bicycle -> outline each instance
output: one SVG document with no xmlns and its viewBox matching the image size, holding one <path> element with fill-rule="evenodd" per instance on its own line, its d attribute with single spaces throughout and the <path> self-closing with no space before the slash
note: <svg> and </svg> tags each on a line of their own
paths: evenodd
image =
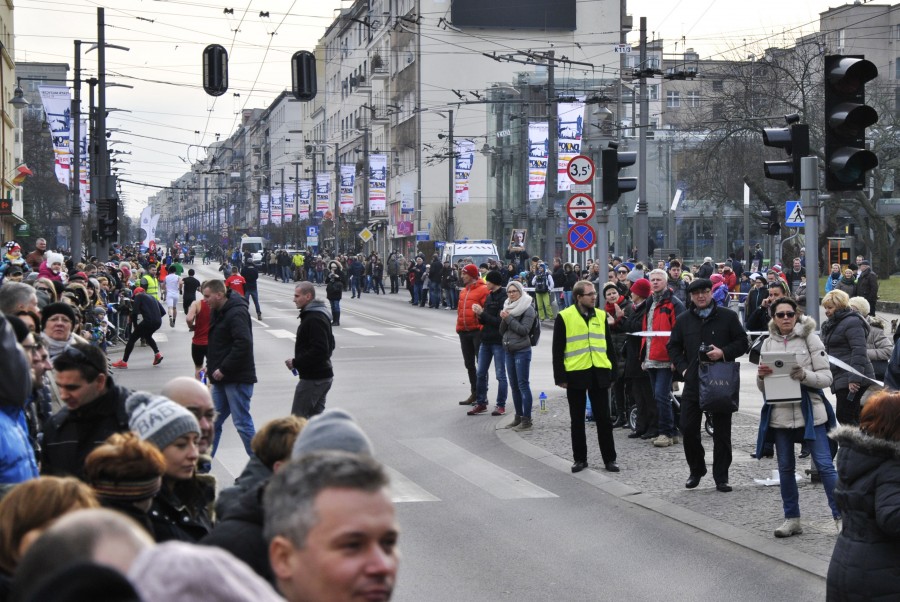
<svg viewBox="0 0 900 602">
<path fill-rule="evenodd" d="M 670 392 L 670 400 L 672 404 L 675 425 L 680 424 L 680 418 L 681 396 L 674 393 L 676 392 Z M 633 406 L 628 413 L 628 424 L 632 431 L 637 431 L 637 423 L 638 411 L 636 406 Z M 704 430 L 712 437 L 714 432 L 713 416 L 708 412 L 704 412 Z"/>
</svg>

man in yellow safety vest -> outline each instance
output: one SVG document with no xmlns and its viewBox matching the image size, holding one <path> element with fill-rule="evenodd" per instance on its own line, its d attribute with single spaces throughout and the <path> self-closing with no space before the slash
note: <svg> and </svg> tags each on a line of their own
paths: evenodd
<svg viewBox="0 0 900 602">
<path fill-rule="evenodd" d="M 571 468 L 574 474 L 587 468 L 587 447 L 585 429 L 585 415 L 587 395 L 589 394 L 597 428 L 600 450 L 605 469 L 610 472 L 619 472 L 609 411 L 608 390 L 612 383 L 611 362 L 607 354 L 606 312 L 595 307 L 596 292 L 592 283 L 583 280 L 577 282 L 573 288 L 574 303 L 559 313 L 555 320 L 552 348 L 554 379 L 557 386 L 565 389 L 569 406 L 574 463 Z"/>
</svg>

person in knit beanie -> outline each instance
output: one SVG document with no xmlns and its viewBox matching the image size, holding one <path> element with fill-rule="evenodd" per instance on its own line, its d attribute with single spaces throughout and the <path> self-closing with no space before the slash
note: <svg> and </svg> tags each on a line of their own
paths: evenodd
<svg viewBox="0 0 900 602">
<path fill-rule="evenodd" d="M 212 521 L 207 504 L 214 498 L 214 490 L 196 478 L 196 465 L 199 455 L 198 444 L 200 429 L 198 422 L 190 411 L 165 397 L 138 390 L 126 399 L 126 410 L 129 415 L 129 427 L 143 440 L 154 444 L 162 453 L 165 459 L 166 467 L 161 489 L 154 498 L 149 514 L 154 536 L 157 542 L 176 540 L 196 542 L 211 531 Z"/>
<path fill-rule="evenodd" d="M 301 432 L 293 447 L 291 458 L 296 459 L 307 453 L 322 451 L 343 451 L 371 456 L 373 452 L 371 441 L 349 413 L 340 409 L 331 409 L 312 418 Z"/>
</svg>

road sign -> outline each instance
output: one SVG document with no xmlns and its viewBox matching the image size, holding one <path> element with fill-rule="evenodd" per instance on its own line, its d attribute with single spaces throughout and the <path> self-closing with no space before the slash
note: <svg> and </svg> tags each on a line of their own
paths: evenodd
<svg viewBox="0 0 900 602">
<path fill-rule="evenodd" d="M 614 48 L 614 53 L 631 53 L 632 49 L 631 45 L 625 44 L 617 44 Z"/>
<path fill-rule="evenodd" d="M 577 184 L 587 184 L 593 179 L 595 171 L 595 166 L 593 162 L 589 157 L 582 155 L 577 155 L 568 162 L 567 171 L 570 179 Z"/>
<path fill-rule="evenodd" d="M 576 251 L 582 252 L 590 250 L 594 245 L 596 241 L 596 234 L 594 229 L 590 225 L 581 223 L 571 227 L 568 232 L 568 244 Z"/>
<path fill-rule="evenodd" d="M 368 243 L 374 235 L 367 227 L 361 230 L 358 235 L 364 242 Z"/>
<path fill-rule="evenodd" d="M 308 226 L 307 229 L 307 236 L 310 237 L 317 237 L 318 235 L 318 226 Z"/>
<path fill-rule="evenodd" d="M 805 218 L 800 201 L 786 201 L 785 220 L 785 225 L 788 227 L 805 227 Z"/>
<path fill-rule="evenodd" d="M 590 196 L 583 194 L 576 194 L 569 198 L 566 207 L 568 217 L 576 222 L 585 222 L 591 219 L 595 212 L 595 204 L 593 200 Z"/>
</svg>

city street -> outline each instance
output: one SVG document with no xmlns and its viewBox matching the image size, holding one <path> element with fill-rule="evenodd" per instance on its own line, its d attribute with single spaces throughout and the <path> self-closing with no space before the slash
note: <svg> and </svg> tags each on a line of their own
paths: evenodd
<svg viewBox="0 0 900 602">
<path fill-rule="evenodd" d="M 548 415 L 535 413 L 535 432 L 521 436 L 499 428 L 511 417 L 467 416 L 457 402 L 469 393 L 454 325 L 456 312 L 410 307 L 406 290 L 397 295 L 343 298 L 341 327 L 336 328 L 335 381 L 327 405 L 351 411 L 373 440 L 376 457 L 390 469 L 402 532 L 398 600 L 546 600 L 649 600 L 662 595 L 675 601 L 727 597 L 732 600 L 823 599 L 825 562 L 791 546 L 777 546 L 763 537 L 721 523 L 718 518 L 639 491 L 627 483 L 641 473 L 645 461 L 629 449 L 621 429 L 616 435 L 622 473 L 611 477 L 591 469 L 574 477 L 569 471 L 571 456 L 567 445 L 564 397 L 552 384 L 549 331 L 535 350 L 531 380 L 535 398 L 544 390 L 550 398 Z M 259 281 L 263 321 L 253 320 L 257 375 L 252 411 L 257 426 L 289 412 L 295 380 L 282 361 L 292 355 L 297 312 L 292 303 L 293 286 L 264 277 Z M 159 338 L 166 361 L 154 369 L 150 349 L 137 348 L 126 371 L 116 372 L 116 381 L 130 387 L 157 391 L 170 378 L 191 373 L 188 332 L 181 315 L 175 328 L 162 327 Z M 228 422 L 214 466 L 221 487 L 228 485 L 247 459 L 233 426 Z M 732 495 L 696 490 L 693 503 L 740 503 L 740 487 Z M 757 395 L 746 394 L 742 409 L 748 418 L 758 414 Z M 681 480 L 672 486 L 679 495 L 686 472 L 682 461 L 668 471 Z M 215 277 L 215 267 L 197 264 L 198 278 Z M 767 489 L 774 496 L 761 513 L 776 509 L 777 489 Z M 590 444 L 592 466 L 596 466 L 596 443 Z M 752 387 L 752 371 L 744 379 L 744 388 Z M 822 536 L 821 545 L 833 544 L 833 537 Z M 589 442 L 597 440 L 589 426 Z"/>
</svg>

